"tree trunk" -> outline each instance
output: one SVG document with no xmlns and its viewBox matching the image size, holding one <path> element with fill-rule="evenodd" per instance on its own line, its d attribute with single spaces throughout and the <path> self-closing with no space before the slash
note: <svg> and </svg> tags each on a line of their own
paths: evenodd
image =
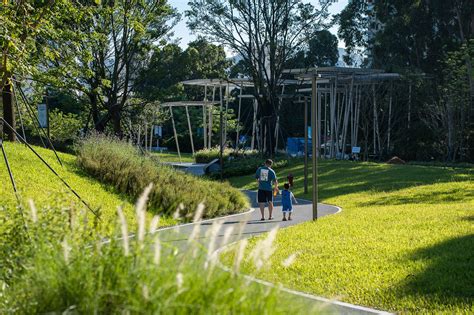
<svg viewBox="0 0 474 315">
<path fill-rule="evenodd" d="M 13 104 L 12 91 L 12 87 L 10 81 L 11 80 L 7 80 L 4 85 L 2 91 L 3 113 L 3 117 L 8 124 L 14 128 L 16 128 L 15 113 Z M 7 140 L 11 141 L 15 141 L 16 139 L 15 133 L 8 127 L 4 124 L 3 130 L 7 137 Z"/>
<path fill-rule="evenodd" d="M 121 112 L 120 107 L 116 105 L 117 106 L 113 106 L 111 115 L 113 123 L 114 134 L 120 138 L 122 138 L 123 134 L 122 135 L 121 120 Z"/>
</svg>

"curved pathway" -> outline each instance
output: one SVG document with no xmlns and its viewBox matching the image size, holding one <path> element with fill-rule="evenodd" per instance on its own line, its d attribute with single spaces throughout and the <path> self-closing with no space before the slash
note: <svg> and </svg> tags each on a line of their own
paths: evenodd
<svg viewBox="0 0 474 315">
<path fill-rule="evenodd" d="M 261 216 L 256 199 L 256 191 L 245 191 L 252 203 L 252 209 L 247 212 L 209 220 L 166 228 L 159 230 L 161 242 L 171 242 L 177 246 L 188 246 L 187 242 L 190 235 L 197 232 L 196 240 L 206 247 L 209 242 L 211 229 L 215 221 L 223 223 L 216 235 L 215 249 L 222 249 L 223 247 L 239 240 L 270 231 L 275 227 L 283 228 L 312 220 L 312 202 L 307 200 L 297 198 L 298 204 L 294 204 L 294 210 L 292 216 L 293 221 L 282 221 L 281 201 L 281 197 L 277 196 L 274 202 L 275 208 L 273 212 L 273 220 L 260 221 Z M 324 309 L 324 313 L 341 314 L 388 314 L 388 313 L 347 303 L 327 299 L 296 291 L 283 288 L 283 290 L 291 294 L 316 304 L 321 304 L 321 309 Z M 341 211 L 339 207 L 331 205 L 322 204 L 318 204 L 318 217 L 335 214 Z M 267 286 L 274 286 L 274 284 L 248 276 L 244 276 L 251 280 Z M 265 212 L 265 217 L 268 218 L 268 208 Z"/>
</svg>

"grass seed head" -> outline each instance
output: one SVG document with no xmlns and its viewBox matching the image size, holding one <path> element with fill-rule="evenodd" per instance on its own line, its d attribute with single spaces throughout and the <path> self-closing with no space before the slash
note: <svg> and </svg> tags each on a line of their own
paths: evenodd
<svg viewBox="0 0 474 315">
<path fill-rule="evenodd" d="M 117 212 L 119 219 L 121 228 L 122 240 L 124 251 L 124 255 L 127 256 L 129 255 L 129 240 L 127 224 L 126 220 L 121 207 L 120 206 L 117 208 Z"/>
<path fill-rule="evenodd" d="M 37 209 L 32 199 L 29 199 L 28 202 L 30 207 L 31 213 L 31 218 L 33 223 L 36 223 L 37 221 Z"/>
</svg>

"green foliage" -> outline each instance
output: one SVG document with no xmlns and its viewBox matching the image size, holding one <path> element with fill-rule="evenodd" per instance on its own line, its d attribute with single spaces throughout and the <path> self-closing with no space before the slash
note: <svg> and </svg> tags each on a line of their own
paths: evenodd
<svg viewBox="0 0 474 315">
<path fill-rule="evenodd" d="M 77 137 L 80 130 L 83 126 L 83 121 L 79 115 L 71 113 L 64 113 L 58 109 L 54 109 L 49 112 L 50 134 L 51 140 L 61 142 L 73 141 Z M 40 136 L 37 129 L 33 126 L 37 125 L 36 121 L 34 122 L 27 116 L 25 116 L 24 123 L 26 128 L 30 130 L 31 134 L 35 136 Z M 41 133 L 41 137 L 45 134 Z"/>
<path fill-rule="evenodd" d="M 67 211 L 72 206 L 82 209 L 89 214 L 89 220 L 92 225 L 94 217 L 80 202 L 40 160 L 25 146 L 17 143 L 3 142 L 7 154 L 22 204 L 27 205 L 30 199 L 34 200 L 39 209 L 46 209 L 53 206 Z M 97 229 L 98 233 L 106 234 L 110 233 L 112 220 L 115 216 L 116 206 L 122 206 L 125 217 L 130 218 L 134 216 L 133 204 L 134 200 L 124 194 L 119 192 L 108 185 L 103 184 L 84 173 L 77 165 L 75 156 L 68 154 L 58 153 L 64 165 L 62 169 L 56 159 L 53 152 L 39 147 L 33 146 L 36 151 L 56 170 L 77 193 L 94 209 L 98 210 L 102 216 Z M 0 164 L 0 205 L 13 211 L 17 204 L 8 173 L 2 160 Z M 162 226 L 176 224 L 175 220 L 165 217 L 161 221 Z M 9 220 L 5 211 L 0 210 L 0 219 L 2 224 Z"/>
<path fill-rule="evenodd" d="M 298 52 L 287 63 L 287 67 L 291 69 L 294 68 L 323 67 L 335 66 L 339 58 L 338 45 L 338 41 L 337 37 L 327 30 L 323 30 L 315 33 L 315 36 L 309 40 L 306 47 Z"/>
<path fill-rule="evenodd" d="M 287 314 L 292 311 L 305 313 L 316 310 L 297 301 L 290 304 L 279 302 L 284 295 L 276 290 L 249 282 L 233 273 L 224 271 L 216 266 L 217 256 L 205 251 L 196 239 L 189 238 L 187 247 L 178 246 L 173 243 L 160 242 L 160 233 L 143 235 L 140 231 L 149 230 L 148 226 L 137 217 L 137 223 L 119 219 L 111 221 L 114 226 L 114 238 L 106 242 L 85 224 L 79 209 L 72 207 L 67 212 L 55 207 L 37 212 L 35 207 L 23 209 L 28 213 L 25 217 L 28 227 L 21 233 L 23 242 L 17 242 L 18 235 L 11 233 L 1 234 L 0 248 L 22 254 L 15 257 L 0 255 L 0 266 L 13 265 L 16 271 L 7 279 L 0 270 L 0 314 L 14 313 L 25 314 L 74 312 L 79 313 L 144 313 L 207 314 L 211 311 L 220 314 L 238 313 L 253 314 Z M 23 220 L 17 218 L 10 222 L 17 227 L 23 226 Z M 128 225 L 138 226 L 129 230 L 137 236 L 130 239 L 127 233 Z M 146 210 L 138 208 L 137 214 Z"/>
<path fill-rule="evenodd" d="M 139 154 L 138 149 L 127 143 L 97 135 L 94 135 L 81 141 L 78 147 L 78 163 L 86 172 L 97 178 L 102 182 L 113 185 L 117 190 L 136 199 L 150 183 L 154 184 L 149 203 L 150 210 L 155 213 L 171 215 L 178 209 L 187 220 L 200 203 L 204 203 L 206 207 L 205 217 L 213 217 L 225 214 L 240 212 L 248 208 L 248 200 L 242 193 L 226 184 L 199 179 L 191 175 L 186 174 L 159 163 L 154 159 Z"/>
<path fill-rule="evenodd" d="M 223 177 L 228 178 L 232 176 L 247 174 L 251 174 L 255 172 L 257 168 L 263 164 L 264 160 L 258 151 L 244 150 L 235 151 L 235 150 L 226 148 L 223 152 L 224 166 Z M 194 156 L 196 163 L 208 163 L 215 159 L 219 159 L 220 155 L 219 147 L 217 147 L 210 149 L 204 149 L 196 152 Z M 274 161 L 273 168 L 280 168 L 288 165 L 289 161 L 286 156 L 277 156 Z M 220 173 L 211 174 L 211 177 L 216 178 L 220 178 Z"/>
<path fill-rule="evenodd" d="M 473 221 L 474 193 L 474 172 L 472 168 L 460 169 L 405 165 L 320 161 L 319 168 L 319 201 L 343 207 L 340 214 L 329 216 L 280 231 L 277 236 L 271 270 L 257 275 L 270 281 L 281 281 L 284 285 L 318 295 L 396 312 L 411 313 L 472 313 L 472 298 L 474 293 L 472 264 L 474 257 Z M 295 164 L 283 170 L 295 174 L 295 195 L 309 199 L 312 193 L 311 186 L 307 195 L 303 195 L 303 164 Z M 230 179 L 238 188 L 255 189 L 254 179 L 246 176 Z M 293 254 L 297 254 L 293 265 L 285 266 L 281 262 Z M 249 261 L 244 268 L 244 272 L 252 272 L 255 268 Z"/>
<path fill-rule="evenodd" d="M 197 151 L 194 156 L 196 163 L 208 163 L 215 159 L 218 159 L 220 156 L 220 151 L 219 147 L 214 147 L 210 149 L 205 149 Z M 244 150 L 235 151 L 234 149 L 226 148 L 223 151 L 223 157 L 226 162 L 230 158 L 234 159 L 237 158 L 255 157 L 259 156 L 258 151 Z"/>
</svg>

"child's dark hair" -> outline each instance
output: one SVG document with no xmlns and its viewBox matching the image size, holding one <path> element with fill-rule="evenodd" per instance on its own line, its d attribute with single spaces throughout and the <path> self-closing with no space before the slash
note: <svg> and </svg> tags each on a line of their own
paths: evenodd
<svg viewBox="0 0 474 315">
<path fill-rule="evenodd" d="M 289 189 L 290 187 L 289 183 L 285 183 L 284 186 L 285 189 Z"/>
</svg>

